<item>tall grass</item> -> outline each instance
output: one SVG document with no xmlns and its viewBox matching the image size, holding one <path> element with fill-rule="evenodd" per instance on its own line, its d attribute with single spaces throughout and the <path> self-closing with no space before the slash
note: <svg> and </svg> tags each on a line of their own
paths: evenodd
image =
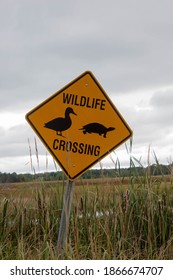
<svg viewBox="0 0 173 280">
<path fill-rule="evenodd" d="M 122 178 L 121 173 L 120 163 L 117 159 L 115 163 L 115 178 L 110 179 L 103 176 L 99 179 L 81 180 L 76 181 L 68 236 L 64 254 L 64 258 L 69 259 L 173 259 L 173 192 L 172 177 L 168 178 L 164 176 L 156 177 L 151 176 L 149 167 L 145 171 L 144 176 L 139 176 L 135 167 L 135 163 L 140 164 L 140 161 L 131 157 L 130 160 L 131 170 L 131 174 L 129 178 Z M 0 259 L 58 259 L 56 251 L 56 246 L 61 214 L 63 205 L 64 182 L 38 182 L 18 185 L 16 188 L 0 189 Z M 160 165 L 156 157 L 156 165 Z"/>
<path fill-rule="evenodd" d="M 153 179 L 148 188 L 147 184 L 136 183 L 134 177 L 129 180 L 127 185 L 119 184 L 119 181 L 104 179 L 104 184 L 100 181 L 96 180 L 76 183 L 67 244 L 65 250 L 65 258 L 70 259 L 169 259 L 173 258 L 173 201 L 172 186 L 167 183 Z M 13 196 L 13 190 L 10 195 L 6 193 L 7 197 L 2 200 L 0 211 L 0 259 L 57 259 L 56 250 L 56 245 L 63 202 L 63 186 L 42 185 L 41 182 L 40 187 L 27 190 L 27 185 L 19 197 Z"/>
<path fill-rule="evenodd" d="M 6 198 L 2 201 L 0 211 L 0 259 L 41 259 L 54 258 L 55 254 L 54 249 L 54 244 L 56 241 L 56 235 L 58 231 L 59 221 L 61 213 L 62 203 L 62 190 L 59 188 L 52 190 L 51 186 L 46 189 L 45 187 L 40 185 L 40 187 L 33 190 L 26 191 L 21 192 L 21 197 L 13 196 L 13 190 L 8 199 Z"/>
</svg>

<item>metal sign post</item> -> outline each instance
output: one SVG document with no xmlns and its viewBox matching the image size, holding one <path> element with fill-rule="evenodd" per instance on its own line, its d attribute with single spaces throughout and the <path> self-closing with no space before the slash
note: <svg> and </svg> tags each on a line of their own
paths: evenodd
<svg viewBox="0 0 173 280">
<path fill-rule="evenodd" d="M 71 209 L 73 194 L 74 186 L 74 182 L 70 181 L 68 181 L 67 184 L 66 189 L 64 193 L 63 204 L 63 208 L 61 216 L 60 226 L 58 235 L 57 246 L 57 252 L 58 256 L 60 256 L 64 253 L 64 249 L 66 242 L 69 225 L 69 222 Z"/>
</svg>

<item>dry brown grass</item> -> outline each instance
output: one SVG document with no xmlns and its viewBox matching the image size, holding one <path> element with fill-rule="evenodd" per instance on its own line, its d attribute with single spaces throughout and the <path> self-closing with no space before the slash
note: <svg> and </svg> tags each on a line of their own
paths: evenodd
<svg viewBox="0 0 173 280">
<path fill-rule="evenodd" d="M 69 259 L 173 259 L 173 187 L 167 178 L 158 177 L 140 178 L 131 177 L 122 179 L 118 178 L 113 179 L 107 178 L 84 180 L 79 180 L 75 182 L 73 203 L 68 240 L 65 253 L 65 257 Z M 41 182 L 0 185 L 0 258 L 3 259 L 57 259 L 56 248 L 57 237 L 63 202 L 63 195 L 65 186 L 65 182 Z"/>
</svg>

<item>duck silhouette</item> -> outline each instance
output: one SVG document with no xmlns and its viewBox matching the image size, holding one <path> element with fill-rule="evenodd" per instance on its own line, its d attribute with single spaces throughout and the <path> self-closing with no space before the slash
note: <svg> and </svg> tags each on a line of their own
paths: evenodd
<svg viewBox="0 0 173 280">
<path fill-rule="evenodd" d="M 70 117 L 70 113 L 71 114 L 77 115 L 76 114 L 71 107 L 67 107 L 69 108 L 66 108 L 65 113 L 65 117 L 63 118 L 64 117 L 59 117 L 52 120 L 46 123 L 45 123 L 44 127 L 48 128 L 49 129 L 55 130 L 57 135 L 62 136 L 62 131 L 64 131 L 70 128 L 72 124 L 72 121 Z"/>
</svg>

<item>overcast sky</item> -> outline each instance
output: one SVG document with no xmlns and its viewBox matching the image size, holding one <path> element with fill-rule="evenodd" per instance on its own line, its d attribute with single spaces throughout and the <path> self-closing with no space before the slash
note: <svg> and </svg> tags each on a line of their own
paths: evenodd
<svg viewBox="0 0 173 280">
<path fill-rule="evenodd" d="M 86 70 L 91 70 L 123 116 L 133 131 L 133 146 L 132 155 L 141 161 L 144 166 L 147 162 L 148 152 L 150 148 L 150 160 L 154 161 L 153 153 L 155 152 L 160 163 L 172 163 L 173 147 L 172 107 L 173 101 L 173 4 L 173 0 L 86 0 L 0 0 L 0 7 L 0 97 L 0 172 L 31 172 L 30 156 L 28 140 L 31 148 L 33 164 L 37 173 L 38 167 L 35 156 L 34 137 L 36 137 L 37 141 L 41 171 L 55 170 L 54 163 L 37 137 L 25 120 L 25 114 L 33 108 Z M 118 157 L 122 166 L 128 166 L 130 161 L 124 144 L 112 154 L 113 162 Z M 111 167 L 113 163 L 109 155 L 102 163 L 104 167 Z"/>
</svg>

